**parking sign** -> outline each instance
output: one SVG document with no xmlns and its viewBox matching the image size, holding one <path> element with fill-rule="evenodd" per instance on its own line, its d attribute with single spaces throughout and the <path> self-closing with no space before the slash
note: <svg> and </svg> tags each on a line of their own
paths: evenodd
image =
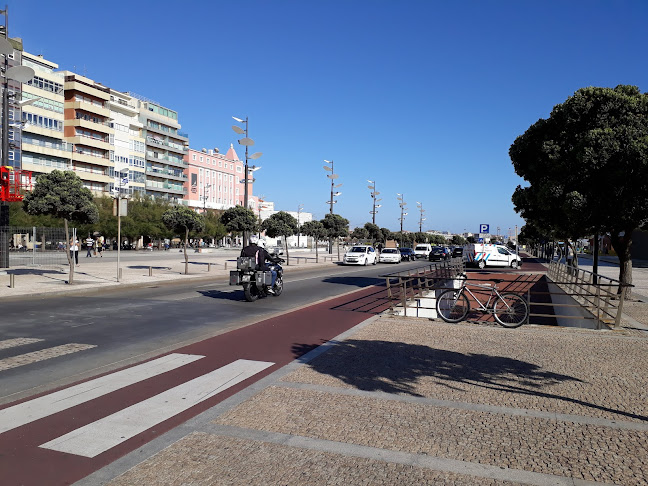
<svg viewBox="0 0 648 486">
<path fill-rule="evenodd" d="M 479 234 L 480 233 L 489 233 L 489 225 L 487 224 L 480 224 Z"/>
</svg>

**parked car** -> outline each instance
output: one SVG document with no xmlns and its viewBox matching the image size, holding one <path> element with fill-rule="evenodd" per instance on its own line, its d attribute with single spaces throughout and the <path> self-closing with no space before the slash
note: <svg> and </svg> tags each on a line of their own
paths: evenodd
<svg viewBox="0 0 648 486">
<path fill-rule="evenodd" d="M 416 258 L 428 258 L 431 251 L 432 251 L 432 247 L 431 245 L 426 243 L 427 244 L 417 244 L 414 250 L 414 251 Z"/>
<path fill-rule="evenodd" d="M 452 255 L 451 253 L 452 258 L 462 258 L 463 256 L 463 247 L 455 247 L 452 251 Z"/>
<path fill-rule="evenodd" d="M 367 265 L 371 264 L 375 265 L 377 263 L 378 259 L 377 253 L 373 247 L 369 245 L 355 245 L 343 255 L 343 264 L 358 265 Z"/>
<path fill-rule="evenodd" d="M 401 253 L 399 249 L 393 248 L 386 248 L 382 250 L 379 256 L 379 263 L 400 263 L 401 259 Z"/>
<path fill-rule="evenodd" d="M 401 248 L 400 251 L 401 256 L 401 260 L 412 261 L 416 259 L 416 257 L 412 248 Z"/>
<path fill-rule="evenodd" d="M 449 248 L 445 247 L 435 246 L 437 247 L 433 247 L 429 254 L 429 261 L 441 261 L 446 260 L 450 258 L 450 252 Z"/>
</svg>

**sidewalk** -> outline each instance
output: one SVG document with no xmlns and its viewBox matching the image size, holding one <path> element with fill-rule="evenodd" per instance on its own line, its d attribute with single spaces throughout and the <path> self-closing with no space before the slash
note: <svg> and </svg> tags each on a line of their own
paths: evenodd
<svg viewBox="0 0 648 486">
<path fill-rule="evenodd" d="M 648 358 L 648 339 L 613 331 L 593 331 L 527 326 L 514 330 L 468 324 L 451 325 L 426 319 L 379 316 L 367 321 L 192 420 L 76 484 L 83 486 L 106 484 L 113 486 L 191 485 L 412 485 L 435 484 L 470 485 L 564 485 L 608 484 L 639 485 L 648 481 L 645 463 L 648 452 L 648 375 L 638 372 Z"/>
</svg>

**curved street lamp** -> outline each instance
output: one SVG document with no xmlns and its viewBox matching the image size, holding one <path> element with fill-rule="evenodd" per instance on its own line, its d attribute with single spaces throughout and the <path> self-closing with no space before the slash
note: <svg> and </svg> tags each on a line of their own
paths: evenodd
<svg viewBox="0 0 648 486">
<path fill-rule="evenodd" d="M 403 241 L 403 222 L 405 218 L 405 216 L 409 213 L 405 212 L 407 203 L 404 200 L 404 195 L 400 193 L 397 193 L 398 196 L 397 199 L 399 202 L 399 206 L 401 209 L 401 215 L 399 219 L 400 221 L 400 230 L 401 238 L 400 245 L 402 249 Z"/>
<path fill-rule="evenodd" d="M 376 191 L 376 181 L 367 180 L 371 185 L 367 186 L 371 191 L 371 197 L 373 202 L 372 207 L 372 211 L 369 212 L 372 214 L 372 224 L 375 225 L 375 221 L 377 212 L 377 208 L 379 208 L 382 206 L 379 204 L 375 204 L 383 199 L 376 197 L 381 193 Z"/>
</svg>

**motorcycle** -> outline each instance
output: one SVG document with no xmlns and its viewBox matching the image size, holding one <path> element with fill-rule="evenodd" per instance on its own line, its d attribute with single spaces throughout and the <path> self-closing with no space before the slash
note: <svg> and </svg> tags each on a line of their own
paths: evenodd
<svg viewBox="0 0 648 486">
<path fill-rule="evenodd" d="M 272 272 L 268 270 L 257 270 L 256 261 L 254 257 L 237 257 L 237 270 L 230 271 L 230 285 L 242 285 L 245 298 L 249 303 L 255 301 L 260 297 L 267 297 L 268 295 L 279 296 L 283 290 L 283 268 L 277 263 L 269 265 L 275 271 L 277 275 L 274 286 L 270 287 L 272 282 Z M 267 291 L 271 288 L 272 292 Z M 284 259 L 279 261 L 283 263 Z"/>
</svg>

